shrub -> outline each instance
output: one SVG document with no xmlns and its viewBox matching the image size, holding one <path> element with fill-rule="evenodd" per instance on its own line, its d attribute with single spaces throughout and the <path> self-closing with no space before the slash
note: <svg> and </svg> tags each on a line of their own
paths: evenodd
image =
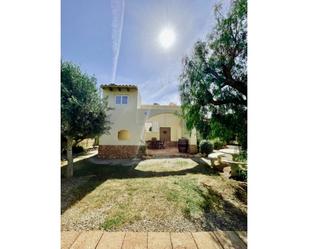
<svg viewBox="0 0 309 249">
<path fill-rule="evenodd" d="M 237 171 L 237 173 L 235 177 L 234 175 L 234 179 L 241 181 L 247 181 L 247 169 L 239 168 Z"/>
<path fill-rule="evenodd" d="M 224 142 L 218 138 L 217 138 L 213 140 L 212 141 L 214 145 L 214 149 L 218 150 L 221 149 L 226 145 L 225 142 Z"/>
<path fill-rule="evenodd" d="M 208 154 L 212 153 L 214 148 L 213 144 L 209 141 L 203 140 L 201 140 L 199 145 L 200 153 L 208 155 Z"/>
<path fill-rule="evenodd" d="M 243 150 L 242 150 L 239 155 L 235 155 L 234 160 L 240 162 L 247 162 L 247 151 Z"/>
<path fill-rule="evenodd" d="M 245 165 L 241 165 L 236 163 L 231 165 L 231 178 L 232 178 L 239 181 L 245 181 L 246 183 L 247 179 L 247 166 Z"/>
</svg>

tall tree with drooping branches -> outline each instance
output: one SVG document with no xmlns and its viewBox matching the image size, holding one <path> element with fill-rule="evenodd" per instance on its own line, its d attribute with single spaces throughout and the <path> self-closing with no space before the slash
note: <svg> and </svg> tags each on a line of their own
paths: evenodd
<svg viewBox="0 0 309 249">
<path fill-rule="evenodd" d="M 213 30 L 205 41 L 197 41 L 194 46 L 192 55 L 185 57 L 183 61 L 183 71 L 180 77 L 180 91 L 183 115 L 186 120 L 186 124 L 189 129 L 195 127 L 198 131 L 202 131 L 204 137 L 220 137 L 226 140 L 235 138 L 235 136 L 245 150 L 247 147 L 247 0 L 236 0 L 232 2 L 229 12 L 226 15 L 222 14 L 220 6 L 216 6 L 215 10 L 216 18 L 216 24 Z"/>
</svg>

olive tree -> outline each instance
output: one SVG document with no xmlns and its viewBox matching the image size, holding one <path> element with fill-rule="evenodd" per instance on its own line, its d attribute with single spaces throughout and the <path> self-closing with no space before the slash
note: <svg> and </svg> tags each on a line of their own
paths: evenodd
<svg viewBox="0 0 309 249">
<path fill-rule="evenodd" d="M 73 165 L 72 148 L 74 143 L 86 138 L 93 138 L 101 134 L 108 132 L 110 128 L 109 125 L 110 124 L 107 113 L 109 109 L 105 100 L 101 98 L 98 90 L 96 86 L 96 78 L 85 73 L 82 73 L 79 67 L 69 62 L 62 62 L 61 65 L 61 136 L 65 138 L 68 164 L 66 174 L 68 178 L 73 176 Z"/>
</svg>

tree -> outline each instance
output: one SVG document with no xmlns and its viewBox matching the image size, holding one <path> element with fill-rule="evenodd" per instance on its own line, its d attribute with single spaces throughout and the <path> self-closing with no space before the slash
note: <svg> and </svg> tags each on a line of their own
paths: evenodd
<svg viewBox="0 0 309 249">
<path fill-rule="evenodd" d="M 234 0 L 226 16 L 222 15 L 220 6 L 215 7 L 216 20 L 216 24 L 211 34 L 207 37 L 206 41 L 197 41 L 194 46 L 193 53 L 191 56 L 186 56 L 183 61 L 183 71 L 180 77 L 180 91 L 182 106 L 182 111 L 189 129 L 196 127 L 198 131 L 203 127 L 209 127 L 203 132 L 205 136 L 215 135 L 214 127 L 221 127 L 236 136 L 245 150 L 247 146 L 247 4 L 246 0 Z"/>
<path fill-rule="evenodd" d="M 96 87 L 96 79 L 84 73 L 82 73 L 79 67 L 69 62 L 62 62 L 61 65 L 61 136 L 66 139 L 67 157 L 68 162 L 66 176 L 68 178 L 73 176 L 73 168 L 72 147 L 74 142 L 76 143 L 86 138 L 93 138 L 98 135 L 108 132 L 110 121 L 109 123 L 107 112 L 109 109 L 105 100 L 101 98 Z"/>
</svg>

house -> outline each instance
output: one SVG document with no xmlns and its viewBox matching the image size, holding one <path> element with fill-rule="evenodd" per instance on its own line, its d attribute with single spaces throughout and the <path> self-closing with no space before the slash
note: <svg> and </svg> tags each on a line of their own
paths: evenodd
<svg viewBox="0 0 309 249">
<path fill-rule="evenodd" d="M 186 137 L 189 141 L 189 153 L 197 153 L 197 148 L 196 133 L 195 129 L 190 132 L 186 129 L 183 119 L 179 115 L 181 107 L 174 104 L 168 105 L 161 105 L 157 104 L 151 105 L 142 105 L 137 85 L 125 85 L 107 84 L 101 86 L 103 93 L 103 97 L 107 96 L 108 103 L 109 107 L 113 108 L 110 115 L 111 127 L 109 134 L 101 135 L 99 141 L 99 151 L 98 156 L 101 158 L 131 158 L 143 154 L 145 150 L 146 141 L 156 138 L 158 140 L 164 141 L 165 146 L 177 146 L 178 139 Z"/>
</svg>

